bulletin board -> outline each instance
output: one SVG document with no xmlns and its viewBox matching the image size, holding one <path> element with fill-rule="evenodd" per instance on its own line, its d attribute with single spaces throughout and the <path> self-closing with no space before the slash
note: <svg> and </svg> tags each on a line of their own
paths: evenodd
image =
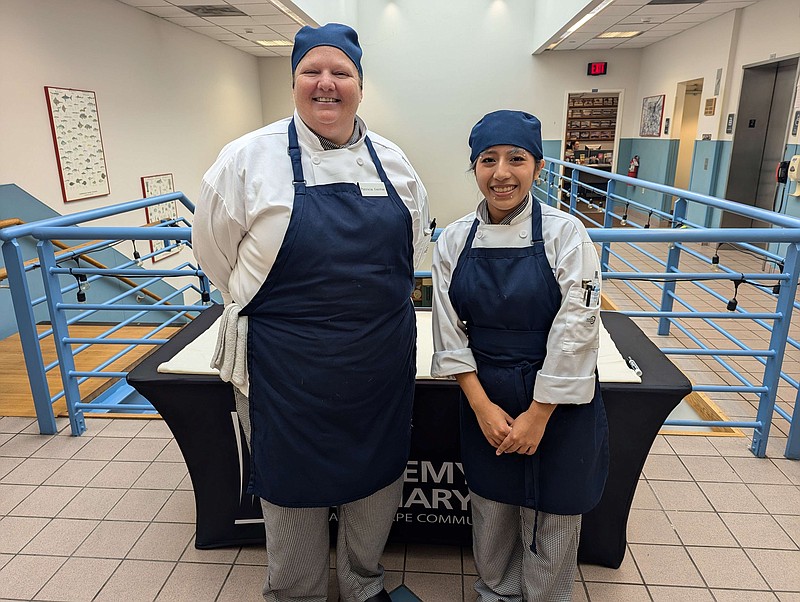
<svg viewBox="0 0 800 602">
<path fill-rule="evenodd" d="M 173 174 L 168 173 L 141 177 L 143 198 L 148 198 L 174 192 Z M 152 223 L 177 219 L 177 202 L 172 200 L 145 208 L 147 223 Z M 169 241 L 159 240 L 150 240 L 151 253 L 162 250 L 167 246 Z M 152 257 L 153 262 L 161 260 L 180 251 L 183 247 L 179 246 L 169 251 L 164 252 Z"/>
<path fill-rule="evenodd" d="M 95 93 L 90 91 L 44 86 L 48 107 L 63 198 L 65 202 L 102 196 L 110 194 L 108 177 L 100 127 Z"/>
</svg>

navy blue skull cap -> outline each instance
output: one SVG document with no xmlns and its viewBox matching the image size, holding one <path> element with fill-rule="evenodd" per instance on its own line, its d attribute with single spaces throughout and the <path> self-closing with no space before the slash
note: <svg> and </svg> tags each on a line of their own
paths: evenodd
<svg viewBox="0 0 800 602">
<path fill-rule="evenodd" d="M 291 57 L 292 71 L 293 75 L 302 58 L 313 48 L 321 46 L 330 46 L 339 49 L 351 60 L 358 70 L 359 76 L 363 78 L 361 62 L 362 50 L 359 44 L 357 32 L 349 26 L 337 23 L 330 23 L 318 28 L 307 26 L 302 27 L 296 34 Z"/>
<path fill-rule="evenodd" d="M 528 113 L 520 111 L 504 110 L 499 110 L 487 114 L 472 128 L 469 139 L 469 145 L 471 150 L 470 163 L 474 163 L 481 153 L 492 146 L 501 145 L 510 145 L 525 149 L 532 153 L 536 160 L 541 160 L 543 156 L 541 129 L 541 123 L 539 119 Z"/>
</svg>

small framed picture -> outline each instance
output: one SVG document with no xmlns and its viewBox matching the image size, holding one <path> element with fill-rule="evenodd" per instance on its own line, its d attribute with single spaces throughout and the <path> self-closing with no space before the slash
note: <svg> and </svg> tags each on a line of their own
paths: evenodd
<svg viewBox="0 0 800 602">
<path fill-rule="evenodd" d="M 660 137 L 664 105 L 665 95 L 648 96 L 643 99 L 640 132 L 640 136 L 645 137 Z"/>
<path fill-rule="evenodd" d="M 173 174 L 169 173 L 141 177 L 143 198 L 148 198 L 174 192 Z M 147 224 L 177 219 L 177 202 L 173 200 L 145 208 Z M 169 241 L 159 240 L 150 240 L 151 253 L 164 249 Z M 152 258 L 153 263 L 181 251 L 182 245 L 167 252 L 160 253 Z"/>
</svg>

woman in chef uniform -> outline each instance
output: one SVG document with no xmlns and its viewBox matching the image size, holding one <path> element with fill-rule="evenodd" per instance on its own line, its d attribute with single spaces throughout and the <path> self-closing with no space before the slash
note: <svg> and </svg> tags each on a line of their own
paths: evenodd
<svg viewBox="0 0 800 602">
<path fill-rule="evenodd" d="M 576 571 L 581 515 L 595 507 L 603 491 L 608 465 L 607 422 L 596 376 L 599 334 L 600 268 L 596 251 L 579 219 L 538 202 L 529 192 L 543 165 L 540 120 L 521 111 L 497 111 L 484 116 L 473 128 L 469 139 L 472 167 L 483 198 L 476 211 L 449 225 L 438 240 L 433 259 L 434 299 L 433 310 L 434 348 L 432 376 L 456 378 L 462 390 L 461 421 L 462 458 L 472 503 L 474 555 L 479 578 L 474 586 L 482 601 L 569 601 Z"/>
</svg>

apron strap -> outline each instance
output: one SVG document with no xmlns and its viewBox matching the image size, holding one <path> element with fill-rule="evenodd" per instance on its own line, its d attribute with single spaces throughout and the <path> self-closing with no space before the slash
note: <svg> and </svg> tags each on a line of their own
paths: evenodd
<svg viewBox="0 0 800 602">
<path fill-rule="evenodd" d="M 531 210 L 531 221 L 532 225 L 531 230 L 531 243 L 543 242 L 542 225 L 542 213 L 540 203 L 533 195 L 529 193 L 530 194 Z"/>
<path fill-rule="evenodd" d="M 288 153 L 291 159 L 293 174 L 293 183 L 295 190 L 295 194 L 305 194 L 306 183 L 303 172 L 301 156 L 301 151 L 299 146 L 297 132 L 293 117 L 288 127 Z"/>
</svg>

